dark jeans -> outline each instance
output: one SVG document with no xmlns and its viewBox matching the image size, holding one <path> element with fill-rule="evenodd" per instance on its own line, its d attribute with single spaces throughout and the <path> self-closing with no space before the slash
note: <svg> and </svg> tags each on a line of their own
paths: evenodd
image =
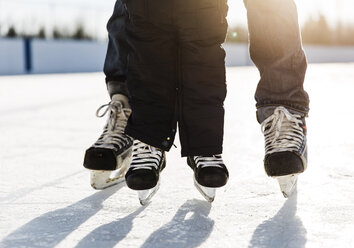
<svg viewBox="0 0 354 248">
<path fill-rule="evenodd" d="M 248 15 L 248 20 L 250 43 L 250 53 L 253 61 L 259 70 L 261 78 L 258 85 L 255 95 L 257 109 L 259 108 L 270 106 L 282 105 L 296 110 L 306 114 L 309 110 L 309 98 L 303 87 L 304 80 L 307 64 L 305 55 L 303 51 L 300 36 L 296 6 L 293 0 L 244 0 Z M 113 15 L 107 24 L 109 35 L 109 43 L 104 70 L 110 94 L 119 93 L 127 94 L 125 83 L 127 47 L 125 41 L 125 27 L 126 15 L 125 8 L 121 0 L 117 0 Z"/>
<path fill-rule="evenodd" d="M 125 5 L 121 0 L 117 0 L 115 4 L 113 15 L 112 15 L 107 24 L 108 36 L 109 39 L 107 52 L 106 55 L 104 67 L 104 72 L 106 76 L 106 80 L 108 91 L 111 97 L 114 94 L 122 94 L 128 96 L 128 93 L 126 83 L 127 67 L 128 47 L 126 41 L 126 34 L 125 30 L 126 28 L 127 14 L 126 10 Z"/>
<path fill-rule="evenodd" d="M 256 91 L 255 96 L 258 108 L 267 106 L 282 105 L 286 107 L 292 108 L 305 114 L 309 111 L 309 98 L 303 87 L 304 79 L 307 66 L 306 56 L 303 51 L 300 36 L 296 6 L 293 0 L 244 0 L 247 11 L 249 32 L 250 52 L 253 61 L 259 70 L 261 78 Z"/>
</svg>

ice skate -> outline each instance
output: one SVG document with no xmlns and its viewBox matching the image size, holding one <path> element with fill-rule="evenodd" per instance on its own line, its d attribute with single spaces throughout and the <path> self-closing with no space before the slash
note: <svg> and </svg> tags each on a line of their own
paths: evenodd
<svg viewBox="0 0 354 248">
<path fill-rule="evenodd" d="M 164 168 L 166 163 L 165 158 L 165 152 L 159 149 L 152 146 L 146 144 L 138 140 L 134 140 L 132 156 L 132 160 L 128 171 L 125 176 L 126 180 L 127 186 L 132 189 L 138 191 L 138 195 L 140 203 L 144 205 L 151 200 L 151 199 L 156 193 L 159 188 L 160 182 L 160 173 Z"/>
<path fill-rule="evenodd" d="M 284 107 L 280 106 L 278 107 L 272 107 L 262 111 L 272 111 L 272 114 L 265 118 L 261 125 L 265 138 L 265 149 L 264 168 L 268 176 L 278 179 L 279 184 L 282 192 L 285 197 L 289 197 L 296 187 L 298 175 L 306 170 L 307 162 L 306 124 L 305 123 L 304 114 L 293 111 L 289 111 Z"/>
<path fill-rule="evenodd" d="M 131 152 L 131 147 L 133 143 L 133 139 L 130 137 L 124 134 L 124 130 L 131 111 L 128 103 L 128 99 L 123 95 L 117 94 L 112 96 L 111 102 L 102 106 L 97 110 L 96 115 L 98 117 L 102 117 L 109 112 L 109 116 L 103 132 L 99 139 L 90 148 L 86 150 L 84 161 L 84 167 L 92 171 L 90 181 L 92 187 L 96 189 L 103 189 L 114 185 L 124 181 L 124 176 L 130 162 Z M 102 114 L 99 112 L 104 109 Z"/>
<path fill-rule="evenodd" d="M 215 198 L 216 192 L 216 188 L 224 186 L 227 182 L 229 176 L 228 171 L 222 160 L 221 155 L 215 155 L 210 157 L 202 156 L 198 156 L 188 157 L 187 160 L 188 165 L 193 169 L 194 173 L 194 184 L 197 189 L 208 202 L 213 202 Z"/>
</svg>

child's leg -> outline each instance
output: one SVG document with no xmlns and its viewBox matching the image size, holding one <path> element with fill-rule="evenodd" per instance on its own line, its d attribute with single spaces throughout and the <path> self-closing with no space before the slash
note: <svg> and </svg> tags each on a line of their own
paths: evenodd
<svg viewBox="0 0 354 248">
<path fill-rule="evenodd" d="M 186 1 L 175 1 L 178 19 L 179 41 L 179 53 L 178 62 L 179 66 L 178 81 L 180 90 L 179 95 L 179 126 L 182 149 L 182 156 L 188 156 L 187 160 L 188 164 L 194 171 L 195 186 L 209 202 L 214 200 L 216 188 L 224 186 L 227 182 L 229 176 L 228 171 L 221 157 L 223 138 L 224 111 L 223 104 L 226 94 L 225 71 L 225 53 L 221 46 L 225 39 L 227 28 L 226 16 L 227 10 L 226 0 L 200 0 Z"/>
<path fill-rule="evenodd" d="M 126 5 L 129 14 L 130 20 L 127 24 L 127 34 L 130 50 L 128 62 L 128 70 L 127 83 L 130 96 L 130 102 L 132 109 L 132 114 L 128 122 L 126 133 L 136 139 L 163 150 L 169 150 L 173 143 L 176 130 L 175 108 L 176 108 L 175 78 L 176 74 L 176 41 L 175 30 L 172 25 L 172 1 L 154 0 L 156 1 L 138 0 L 128 1 Z M 152 6 L 157 3 L 158 7 Z"/>
<path fill-rule="evenodd" d="M 181 89 L 180 94 L 180 118 L 179 122 L 180 138 L 182 146 L 182 156 L 192 156 L 201 155 L 208 156 L 222 153 L 224 114 L 223 104 L 226 94 L 225 71 L 225 53 L 221 45 L 224 41 L 227 29 L 227 23 L 226 19 L 227 7 L 226 0 L 196 0 L 192 1 L 176 1 L 176 8 L 180 38 L 179 47 L 179 67 L 178 81 Z"/>
<path fill-rule="evenodd" d="M 127 38 L 130 49 L 128 63 L 128 71 L 127 82 L 132 110 L 132 114 L 128 122 L 126 133 L 134 138 L 132 158 L 126 177 L 127 186 L 132 189 L 138 190 L 140 202 L 144 205 L 158 189 L 160 173 L 165 166 L 165 150 L 169 150 L 173 142 L 176 130 L 177 119 L 175 118 L 176 100 L 175 86 L 176 64 L 176 39 L 175 30 L 172 25 L 172 0 L 127 0 L 127 9 L 130 17 L 127 26 Z"/>
</svg>

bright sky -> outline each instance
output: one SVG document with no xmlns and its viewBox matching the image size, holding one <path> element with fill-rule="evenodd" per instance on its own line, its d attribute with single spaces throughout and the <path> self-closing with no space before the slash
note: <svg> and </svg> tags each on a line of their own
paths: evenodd
<svg viewBox="0 0 354 248">
<path fill-rule="evenodd" d="M 19 30 L 32 30 L 37 31 L 39 26 L 45 25 L 47 30 L 51 30 L 54 25 L 64 27 L 69 30 L 79 22 L 85 22 L 85 26 L 89 29 L 90 32 L 94 32 L 101 37 L 106 37 L 105 25 L 112 12 L 115 0 L 21 0 L 0 0 L 0 32 L 5 33 L 9 25 L 15 24 Z M 333 25 L 339 19 L 344 22 L 354 22 L 354 16 L 352 12 L 354 9 L 354 0 L 294 0 L 297 4 L 298 8 L 300 23 L 302 23 L 311 16 L 315 18 L 322 12 Z M 246 25 L 246 12 L 243 4 L 243 0 L 229 0 L 229 12 L 228 19 L 231 26 L 238 25 Z"/>
<path fill-rule="evenodd" d="M 324 14 L 329 21 L 333 24 L 339 19 L 344 22 L 354 22 L 353 10 L 354 10 L 354 0 L 295 0 L 298 8 L 300 23 L 302 23 L 311 16 L 315 18 L 320 13 Z M 243 0 L 229 0 L 229 14 L 228 18 L 230 23 L 246 23 L 246 11 L 243 5 Z"/>
</svg>

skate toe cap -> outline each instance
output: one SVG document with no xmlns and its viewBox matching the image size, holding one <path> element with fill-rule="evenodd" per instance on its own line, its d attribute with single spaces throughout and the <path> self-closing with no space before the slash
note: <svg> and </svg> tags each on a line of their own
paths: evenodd
<svg viewBox="0 0 354 248">
<path fill-rule="evenodd" d="M 300 156 L 294 152 L 290 152 L 286 151 L 287 152 L 280 152 L 274 153 L 267 155 L 264 161 L 265 170 L 268 176 L 283 176 L 292 174 L 296 174 L 304 172 L 305 165 L 304 165 L 302 160 Z"/>
<path fill-rule="evenodd" d="M 116 170 L 117 168 L 117 164 L 116 157 L 114 153 L 111 149 L 100 148 L 96 148 L 92 147 L 86 151 L 84 159 L 84 167 L 88 169 L 95 170 Z"/>
<path fill-rule="evenodd" d="M 155 173 L 151 173 L 151 170 L 140 169 L 138 170 L 129 170 L 126 175 L 125 177 L 126 179 L 126 183 L 129 188 L 135 190 L 145 190 L 150 189 L 156 186 L 159 179 L 159 176 Z"/>
<path fill-rule="evenodd" d="M 223 168 L 207 167 L 202 169 L 197 172 L 197 182 L 201 185 L 207 187 L 220 187 L 225 186 L 228 180 L 228 171 Z"/>
</svg>

